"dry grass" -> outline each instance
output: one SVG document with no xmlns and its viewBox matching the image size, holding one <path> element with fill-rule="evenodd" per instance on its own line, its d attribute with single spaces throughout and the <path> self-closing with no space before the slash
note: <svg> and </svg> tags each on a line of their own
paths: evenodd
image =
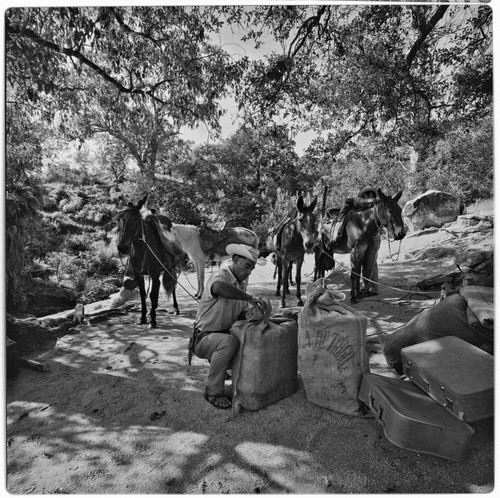
<svg viewBox="0 0 500 498">
<path fill-rule="evenodd" d="M 467 206 L 466 211 L 468 214 L 489 213 L 487 212 L 495 213 L 495 203 L 494 198 L 490 198 L 492 199 L 479 200 L 472 204 Z"/>
</svg>

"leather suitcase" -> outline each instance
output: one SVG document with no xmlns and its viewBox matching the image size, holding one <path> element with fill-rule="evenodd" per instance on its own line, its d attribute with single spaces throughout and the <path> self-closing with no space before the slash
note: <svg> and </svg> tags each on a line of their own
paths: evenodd
<svg viewBox="0 0 500 498">
<path fill-rule="evenodd" d="M 472 422 L 491 417 L 494 412 L 494 360 L 493 356 L 474 346 L 454 336 L 447 336 L 442 338 L 424 342 L 401 349 L 401 355 L 404 372 L 409 378 L 413 382 L 435 400 L 459 419 L 468 422 Z"/>
<path fill-rule="evenodd" d="M 459 420 L 442 407 L 411 382 L 387 377 L 375 374 L 364 374 L 362 380 L 359 393 L 359 399 L 365 403 L 383 428 L 386 438 L 397 446 L 420 453 L 424 453 L 456 461 L 464 461 L 467 457 L 471 439 L 475 431 L 464 422 Z"/>
</svg>

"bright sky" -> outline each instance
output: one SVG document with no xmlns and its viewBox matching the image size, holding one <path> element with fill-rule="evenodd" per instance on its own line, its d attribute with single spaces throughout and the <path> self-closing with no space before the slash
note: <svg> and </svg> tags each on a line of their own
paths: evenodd
<svg viewBox="0 0 500 498">
<path fill-rule="evenodd" d="M 252 59 L 257 59 L 262 58 L 273 51 L 278 52 L 282 51 L 281 46 L 276 42 L 269 40 L 264 43 L 261 48 L 255 49 L 253 42 L 244 42 L 238 34 L 233 33 L 230 27 L 227 26 L 222 29 L 218 40 L 221 46 L 236 59 L 246 56 Z M 222 139 L 227 138 L 233 134 L 242 123 L 238 116 L 237 107 L 234 99 L 229 97 L 222 100 L 221 104 L 226 113 L 220 120 L 222 131 Z M 192 130 L 187 127 L 180 128 L 184 138 L 193 141 L 197 145 L 205 143 L 215 143 L 219 140 L 210 139 L 209 132 L 204 125 Z M 299 133 L 295 138 L 297 154 L 301 155 L 315 137 L 316 133 Z"/>
</svg>

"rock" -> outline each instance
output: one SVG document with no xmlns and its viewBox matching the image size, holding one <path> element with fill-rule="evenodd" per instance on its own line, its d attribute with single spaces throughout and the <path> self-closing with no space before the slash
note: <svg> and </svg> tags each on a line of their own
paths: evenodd
<svg viewBox="0 0 500 498">
<path fill-rule="evenodd" d="M 28 309 L 31 314 L 38 317 L 53 314 L 69 308 L 73 309 L 76 303 L 77 295 L 73 290 L 61 286 L 52 282 L 39 279 L 33 279 L 31 286 L 26 291 L 26 297 L 28 301 Z"/>
<path fill-rule="evenodd" d="M 492 230 L 494 226 L 494 219 L 492 215 L 486 214 L 468 214 L 459 216 L 456 221 L 456 226 L 465 228 L 469 231 L 485 231 Z"/>
<path fill-rule="evenodd" d="M 455 221 L 463 211 L 464 207 L 458 198 L 448 193 L 435 190 L 430 190 L 405 203 L 402 213 L 404 220 L 411 232 L 425 228 L 432 227 L 440 227 L 447 223 Z"/>
<path fill-rule="evenodd" d="M 40 320 L 36 318 L 19 319 L 7 313 L 6 318 L 6 327 L 7 337 L 16 342 L 20 353 L 30 353 L 37 350 L 49 348 L 54 346 L 58 338 L 67 334 L 70 326 L 70 322 L 66 322 L 61 325 L 52 328 L 49 323 Z"/>
<path fill-rule="evenodd" d="M 492 251 L 471 249 L 456 256 L 455 263 L 461 267 L 463 271 L 469 271 L 477 273 L 483 273 L 491 275 L 493 274 L 494 266 L 494 259 Z"/>
<path fill-rule="evenodd" d="M 6 369 L 7 379 L 16 376 L 19 372 L 20 364 L 19 349 L 17 343 L 6 336 Z"/>
</svg>

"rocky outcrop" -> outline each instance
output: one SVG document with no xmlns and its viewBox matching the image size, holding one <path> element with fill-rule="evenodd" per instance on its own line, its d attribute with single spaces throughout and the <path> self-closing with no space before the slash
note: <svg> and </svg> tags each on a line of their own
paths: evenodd
<svg viewBox="0 0 500 498">
<path fill-rule="evenodd" d="M 65 309 L 73 309 L 76 303 L 77 296 L 76 292 L 71 289 L 64 287 L 49 281 L 45 281 L 38 278 L 32 280 L 31 284 L 26 290 L 26 297 L 29 304 L 26 311 L 32 315 L 39 317 L 55 313 Z"/>
<path fill-rule="evenodd" d="M 23 354 L 50 348 L 54 346 L 58 338 L 68 334 L 74 324 L 70 320 L 48 321 L 44 322 L 34 317 L 22 318 L 17 318 L 8 314 L 6 316 L 6 334 L 8 338 L 17 343 L 19 352 Z"/>
<path fill-rule="evenodd" d="M 464 207 L 460 200 L 451 194 L 445 192 L 434 190 L 430 190 L 405 203 L 402 213 L 404 220 L 410 231 L 415 231 L 431 227 L 440 227 L 447 223 L 455 221 L 463 212 Z"/>
</svg>

